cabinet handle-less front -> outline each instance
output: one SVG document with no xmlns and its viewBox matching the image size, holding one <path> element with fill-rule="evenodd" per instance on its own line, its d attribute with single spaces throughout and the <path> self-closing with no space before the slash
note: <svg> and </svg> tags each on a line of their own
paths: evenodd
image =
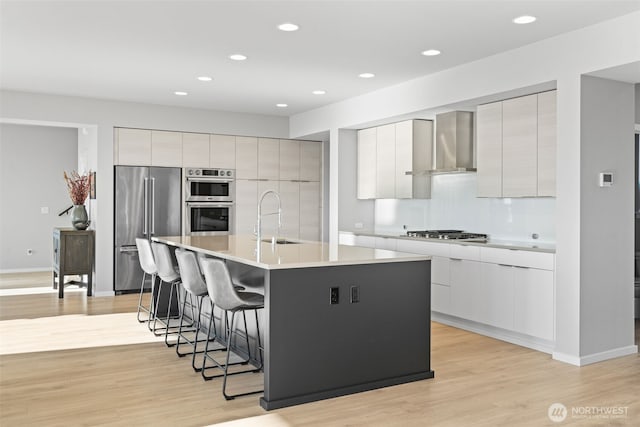
<svg viewBox="0 0 640 427">
<path fill-rule="evenodd" d="M 148 177 L 144 177 L 144 208 L 143 229 L 143 235 L 147 236 L 148 230 Z"/>
<path fill-rule="evenodd" d="M 155 233 L 155 179 L 153 176 L 151 179 L 151 230 L 150 235 L 154 235 Z"/>
</svg>

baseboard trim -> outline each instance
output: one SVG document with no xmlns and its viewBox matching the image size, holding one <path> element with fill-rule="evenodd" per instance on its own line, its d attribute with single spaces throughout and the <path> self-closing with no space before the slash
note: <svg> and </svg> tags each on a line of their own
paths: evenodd
<svg viewBox="0 0 640 427">
<path fill-rule="evenodd" d="M 109 297 L 115 296 L 115 292 L 113 291 L 96 291 L 94 287 L 94 289 L 93 296 L 98 297 L 104 297 L 111 296 Z"/>
<path fill-rule="evenodd" d="M 557 352 L 553 352 L 552 359 L 578 366 L 583 366 L 630 355 L 638 353 L 638 345 L 631 345 L 593 354 L 585 356 L 574 356 Z"/>
<path fill-rule="evenodd" d="M 555 343 L 553 342 L 507 330 L 444 314 L 432 311 L 431 316 L 431 320 L 447 325 L 462 329 L 521 346 L 549 354 L 553 353 Z"/>
<path fill-rule="evenodd" d="M 25 273 L 46 272 L 51 272 L 53 271 L 51 267 L 39 267 L 35 268 L 13 269 L 0 269 L 0 274 L 21 273 Z"/>
</svg>

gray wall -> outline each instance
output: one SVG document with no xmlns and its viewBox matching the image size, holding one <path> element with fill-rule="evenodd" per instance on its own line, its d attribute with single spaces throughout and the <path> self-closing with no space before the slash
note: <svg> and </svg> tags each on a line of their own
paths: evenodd
<svg viewBox="0 0 640 427">
<path fill-rule="evenodd" d="M 52 228 L 56 226 L 70 226 L 68 215 L 58 217 L 57 213 L 71 205 L 62 172 L 76 170 L 78 163 L 78 143 L 77 130 L 72 128 L 0 124 L 0 272 L 50 270 L 52 263 Z M 41 207 L 48 207 L 49 211 L 46 215 L 41 213 Z M 27 249 L 32 249 L 33 255 L 27 255 Z"/>
<path fill-rule="evenodd" d="M 580 312 L 580 352 L 583 357 L 634 344 L 633 306 L 634 202 L 634 88 L 632 84 L 592 77 L 583 76 L 581 92 L 581 181 L 580 185 L 581 207 Z M 614 185 L 610 187 L 598 187 L 598 174 L 604 171 L 614 172 Z"/>
</svg>

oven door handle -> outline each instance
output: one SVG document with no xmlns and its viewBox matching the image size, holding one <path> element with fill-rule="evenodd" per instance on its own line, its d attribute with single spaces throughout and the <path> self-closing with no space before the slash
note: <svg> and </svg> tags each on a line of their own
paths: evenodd
<svg viewBox="0 0 640 427">
<path fill-rule="evenodd" d="M 187 202 L 186 204 L 187 208 L 229 208 L 233 207 L 234 203 L 231 202 L 227 203 L 205 203 L 207 202 L 201 203 Z"/>
</svg>

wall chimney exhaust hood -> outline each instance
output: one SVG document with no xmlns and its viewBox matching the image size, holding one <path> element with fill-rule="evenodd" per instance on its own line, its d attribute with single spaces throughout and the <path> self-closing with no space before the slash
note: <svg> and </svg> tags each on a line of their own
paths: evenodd
<svg viewBox="0 0 640 427">
<path fill-rule="evenodd" d="M 473 151 L 473 131 L 474 119 L 473 112 L 453 111 L 436 115 L 435 158 L 435 169 L 430 171 L 431 174 L 457 173 L 468 172 L 475 172 L 477 169 L 473 167 L 474 154 Z"/>
</svg>

